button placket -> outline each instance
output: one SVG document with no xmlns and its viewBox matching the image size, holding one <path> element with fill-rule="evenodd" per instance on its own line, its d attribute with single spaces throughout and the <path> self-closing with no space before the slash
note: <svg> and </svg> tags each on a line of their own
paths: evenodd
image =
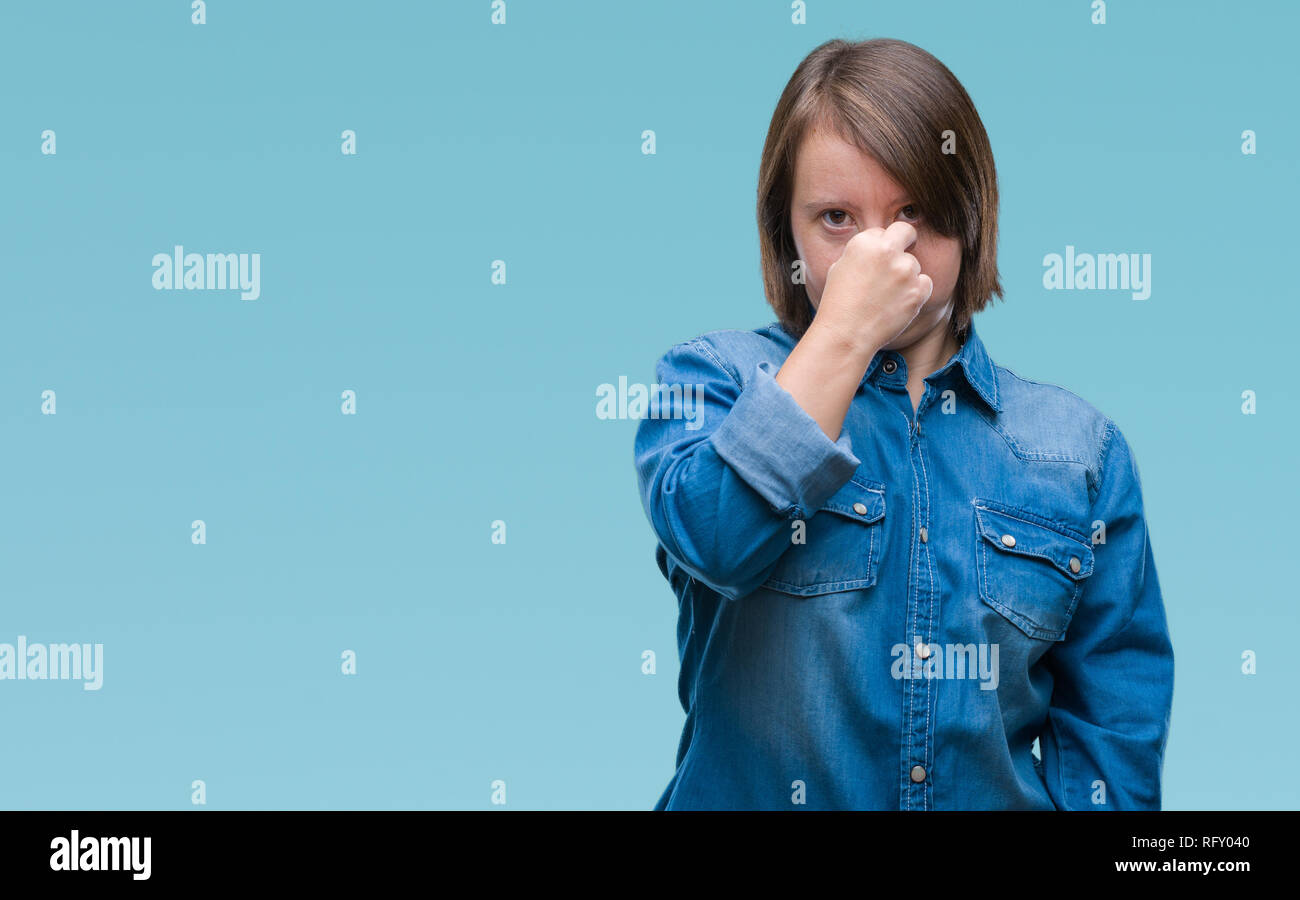
<svg viewBox="0 0 1300 900">
<path fill-rule="evenodd" d="M 935 635 L 941 613 L 938 602 L 941 592 L 928 540 L 928 522 L 931 497 L 920 419 L 925 409 L 929 394 L 928 388 L 913 416 L 909 418 L 909 456 L 912 468 L 914 505 L 912 513 L 913 535 L 909 568 L 906 620 L 917 658 L 926 661 L 934 655 L 936 649 L 926 639 Z M 930 765 L 934 745 L 932 711 L 937 684 L 930 678 L 916 678 L 905 681 L 903 691 L 903 742 L 901 753 L 902 775 L 900 809 L 928 810 L 934 807 L 926 765 Z M 899 397 L 906 413 L 913 412 L 909 395 L 904 391 Z"/>
</svg>

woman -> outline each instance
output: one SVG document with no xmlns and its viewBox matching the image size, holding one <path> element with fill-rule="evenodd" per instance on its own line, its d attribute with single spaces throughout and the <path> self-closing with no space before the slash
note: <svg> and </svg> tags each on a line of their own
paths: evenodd
<svg viewBox="0 0 1300 900">
<path fill-rule="evenodd" d="M 1172 699 L 1173 658 L 1133 454 L 1114 422 L 1067 389 L 1023 378 L 992 361 L 970 319 L 1001 291 L 996 265 L 997 181 L 987 134 L 964 88 L 939 60 L 905 41 L 833 42 L 818 47 L 798 67 L 777 104 L 762 156 L 758 211 L 765 291 L 779 321 L 755 331 L 719 331 L 676 345 L 658 362 L 658 382 L 702 389 L 705 402 L 688 423 L 669 409 L 639 423 L 635 451 L 642 502 L 659 541 L 656 561 L 679 600 L 680 699 L 687 714 L 674 777 L 655 808 L 994 809 L 1157 809 Z"/>
</svg>

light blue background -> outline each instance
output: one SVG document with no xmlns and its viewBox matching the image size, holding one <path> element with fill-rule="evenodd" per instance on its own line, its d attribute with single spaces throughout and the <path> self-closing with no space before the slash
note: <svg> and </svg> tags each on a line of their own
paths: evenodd
<svg viewBox="0 0 1300 900">
<path fill-rule="evenodd" d="M 691 3 L 509 2 L 507 26 L 491 26 L 489 2 L 210 2 L 203 27 L 177 2 L 4 4 L 0 17 L 0 423 L 0 641 L 104 643 L 104 688 L 88 693 L 76 681 L 0 682 L 0 808 L 190 808 L 190 781 L 205 780 L 209 809 L 490 808 L 491 781 L 505 779 L 509 808 L 651 808 L 671 776 L 683 715 L 676 696 L 675 599 L 657 571 L 631 462 L 635 422 L 596 418 L 599 383 L 653 380 L 653 363 L 671 344 L 715 328 L 753 328 L 773 320 L 759 278 L 754 202 L 759 155 L 774 104 L 799 59 L 828 37 L 902 37 L 938 55 L 967 86 L 988 128 L 1000 172 L 1002 302 L 976 319 L 993 359 L 1027 377 L 1068 386 L 1116 420 L 1136 451 L 1176 653 L 1176 690 L 1164 785 L 1167 808 L 1297 808 L 1295 550 L 1295 284 L 1297 13 L 1292 3 L 1110 3 L 1109 25 L 1092 26 L 1088 2 L 813 2 L 801 27 L 784 1 Z M 178 243 L 195 252 L 261 252 L 262 297 L 151 289 L 151 257 Z M 1153 293 L 1044 291 L 1041 258 L 1070 244 L 1085 252 L 1151 252 Z M 358 391 L 358 416 L 339 414 L 342 390 Z M 338 673 L 343 649 L 358 652 L 358 676 Z M 340 154 L 341 130 L 357 131 L 358 156 Z M 1259 653 L 1259 675 L 1239 673 L 1244 649 Z M 40 155 L 40 132 L 57 131 L 57 156 Z M 1242 130 L 1258 132 L 1258 156 L 1241 155 Z M 490 284 L 492 259 L 507 261 L 508 285 Z M 1258 392 L 1258 415 L 1241 415 L 1242 390 Z M 39 414 L 44 389 L 57 391 L 58 415 Z M 208 544 L 191 545 L 191 520 L 206 520 Z M 641 155 L 641 130 L 656 131 L 658 155 Z M 492 520 L 507 521 L 508 544 L 490 543 Z M 640 674 L 644 649 L 658 653 L 658 674 Z"/>
</svg>

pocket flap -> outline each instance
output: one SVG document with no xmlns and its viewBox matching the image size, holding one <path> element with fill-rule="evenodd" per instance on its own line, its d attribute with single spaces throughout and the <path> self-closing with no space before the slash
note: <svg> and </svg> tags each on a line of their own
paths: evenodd
<svg viewBox="0 0 1300 900">
<path fill-rule="evenodd" d="M 860 522 L 871 523 L 880 520 L 885 515 L 884 485 L 855 476 L 828 499 L 818 511 L 826 510 Z"/>
<path fill-rule="evenodd" d="M 1065 575 L 1076 581 L 1090 576 L 1093 568 L 1093 552 L 1086 538 L 1065 534 L 1060 527 L 1028 520 L 1025 512 L 996 509 L 984 504 L 975 504 L 978 529 L 985 539 L 1001 552 L 1037 557 L 1050 561 Z"/>
</svg>

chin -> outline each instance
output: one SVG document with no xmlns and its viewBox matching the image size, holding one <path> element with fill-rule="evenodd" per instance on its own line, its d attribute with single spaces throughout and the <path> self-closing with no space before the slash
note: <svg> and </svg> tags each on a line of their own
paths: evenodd
<svg viewBox="0 0 1300 900">
<path fill-rule="evenodd" d="M 908 348 L 936 330 L 948 328 L 950 320 L 950 308 L 945 308 L 939 318 L 929 318 L 923 323 L 915 319 L 903 332 L 880 348 L 886 350 L 900 350 Z"/>
</svg>

